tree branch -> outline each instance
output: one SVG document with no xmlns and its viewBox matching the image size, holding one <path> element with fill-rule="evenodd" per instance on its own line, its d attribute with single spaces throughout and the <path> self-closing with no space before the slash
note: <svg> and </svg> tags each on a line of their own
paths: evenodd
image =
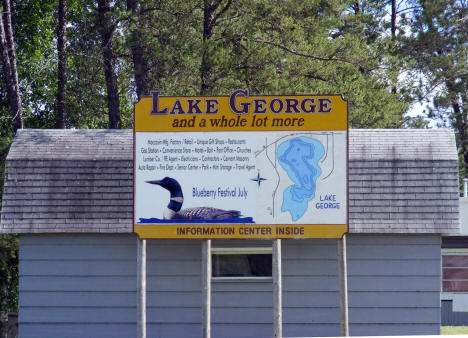
<svg viewBox="0 0 468 338">
<path fill-rule="evenodd" d="M 276 47 L 281 49 L 287 52 L 295 55 L 304 57 L 309 58 L 320 61 L 337 61 L 347 63 L 352 65 L 362 67 L 364 70 L 365 68 L 361 65 L 345 59 L 333 57 L 334 56 L 326 57 L 321 57 L 313 55 L 307 54 L 302 53 L 279 44 L 269 41 L 262 40 L 258 39 L 254 41 L 261 43 L 262 43 Z"/>
<path fill-rule="evenodd" d="M 220 17 L 228 10 L 232 3 L 232 0 L 228 0 L 228 1 L 222 10 L 217 14 L 215 16 L 212 21 L 214 27 L 218 18 Z M 215 6 L 218 7 L 222 0 L 219 0 L 217 5 Z"/>
</svg>

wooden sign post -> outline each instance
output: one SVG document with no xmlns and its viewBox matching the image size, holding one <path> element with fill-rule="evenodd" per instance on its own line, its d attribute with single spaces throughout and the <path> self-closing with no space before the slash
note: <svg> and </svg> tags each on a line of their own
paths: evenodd
<svg viewBox="0 0 468 338">
<path fill-rule="evenodd" d="M 146 240 L 144 239 L 137 238 L 137 338 L 146 338 Z"/>
<path fill-rule="evenodd" d="M 273 241 L 272 256 L 272 267 L 273 289 L 273 337 L 278 338 L 282 338 L 282 273 L 281 264 L 282 260 L 281 255 L 281 239 L 276 239 Z"/>
<path fill-rule="evenodd" d="M 348 300 L 347 277 L 347 266 L 346 243 L 346 235 L 343 235 L 342 239 L 338 239 L 338 254 L 339 276 L 339 287 L 340 309 L 340 336 L 349 336 L 349 329 L 348 306 Z"/>
<path fill-rule="evenodd" d="M 203 240 L 202 249 L 202 286 L 203 284 L 202 293 L 202 338 L 211 338 L 211 277 L 212 273 L 211 250 L 211 240 L 207 239 L 208 240 Z"/>
</svg>

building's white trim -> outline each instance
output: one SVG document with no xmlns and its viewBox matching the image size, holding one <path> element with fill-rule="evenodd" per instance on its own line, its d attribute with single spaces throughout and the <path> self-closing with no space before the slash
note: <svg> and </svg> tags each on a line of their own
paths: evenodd
<svg viewBox="0 0 468 338">
<path fill-rule="evenodd" d="M 448 254 L 455 255 L 453 254 L 462 255 L 468 255 L 468 248 L 442 248 L 441 253 L 442 251 L 442 255 L 447 254 Z"/>
<path fill-rule="evenodd" d="M 272 254 L 272 248 L 270 247 L 238 247 L 234 248 L 232 247 L 230 248 L 212 248 L 211 251 L 212 254 L 220 255 L 223 254 Z"/>
</svg>

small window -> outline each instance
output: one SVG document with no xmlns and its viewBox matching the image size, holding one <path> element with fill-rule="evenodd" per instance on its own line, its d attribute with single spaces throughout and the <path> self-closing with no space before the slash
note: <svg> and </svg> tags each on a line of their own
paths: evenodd
<svg viewBox="0 0 468 338">
<path fill-rule="evenodd" d="M 442 292 L 452 293 L 453 292 L 468 292 L 468 250 L 465 248 L 442 248 Z"/>
<path fill-rule="evenodd" d="M 272 248 L 212 248 L 212 277 L 272 277 Z"/>
</svg>

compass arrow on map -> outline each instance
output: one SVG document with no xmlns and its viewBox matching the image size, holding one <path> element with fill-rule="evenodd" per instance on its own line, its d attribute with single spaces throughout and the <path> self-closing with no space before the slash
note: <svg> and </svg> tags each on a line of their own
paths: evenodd
<svg viewBox="0 0 468 338">
<path fill-rule="evenodd" d="M 256 182 L 258 183 L 258 187 L 260 187 L 261 182 L 265 180 L 268 180 L 266 179 L 261 177 L 258 169 L 258 173 L 256 178 L 252 178 L 251 180 Z"/>
</svg>

